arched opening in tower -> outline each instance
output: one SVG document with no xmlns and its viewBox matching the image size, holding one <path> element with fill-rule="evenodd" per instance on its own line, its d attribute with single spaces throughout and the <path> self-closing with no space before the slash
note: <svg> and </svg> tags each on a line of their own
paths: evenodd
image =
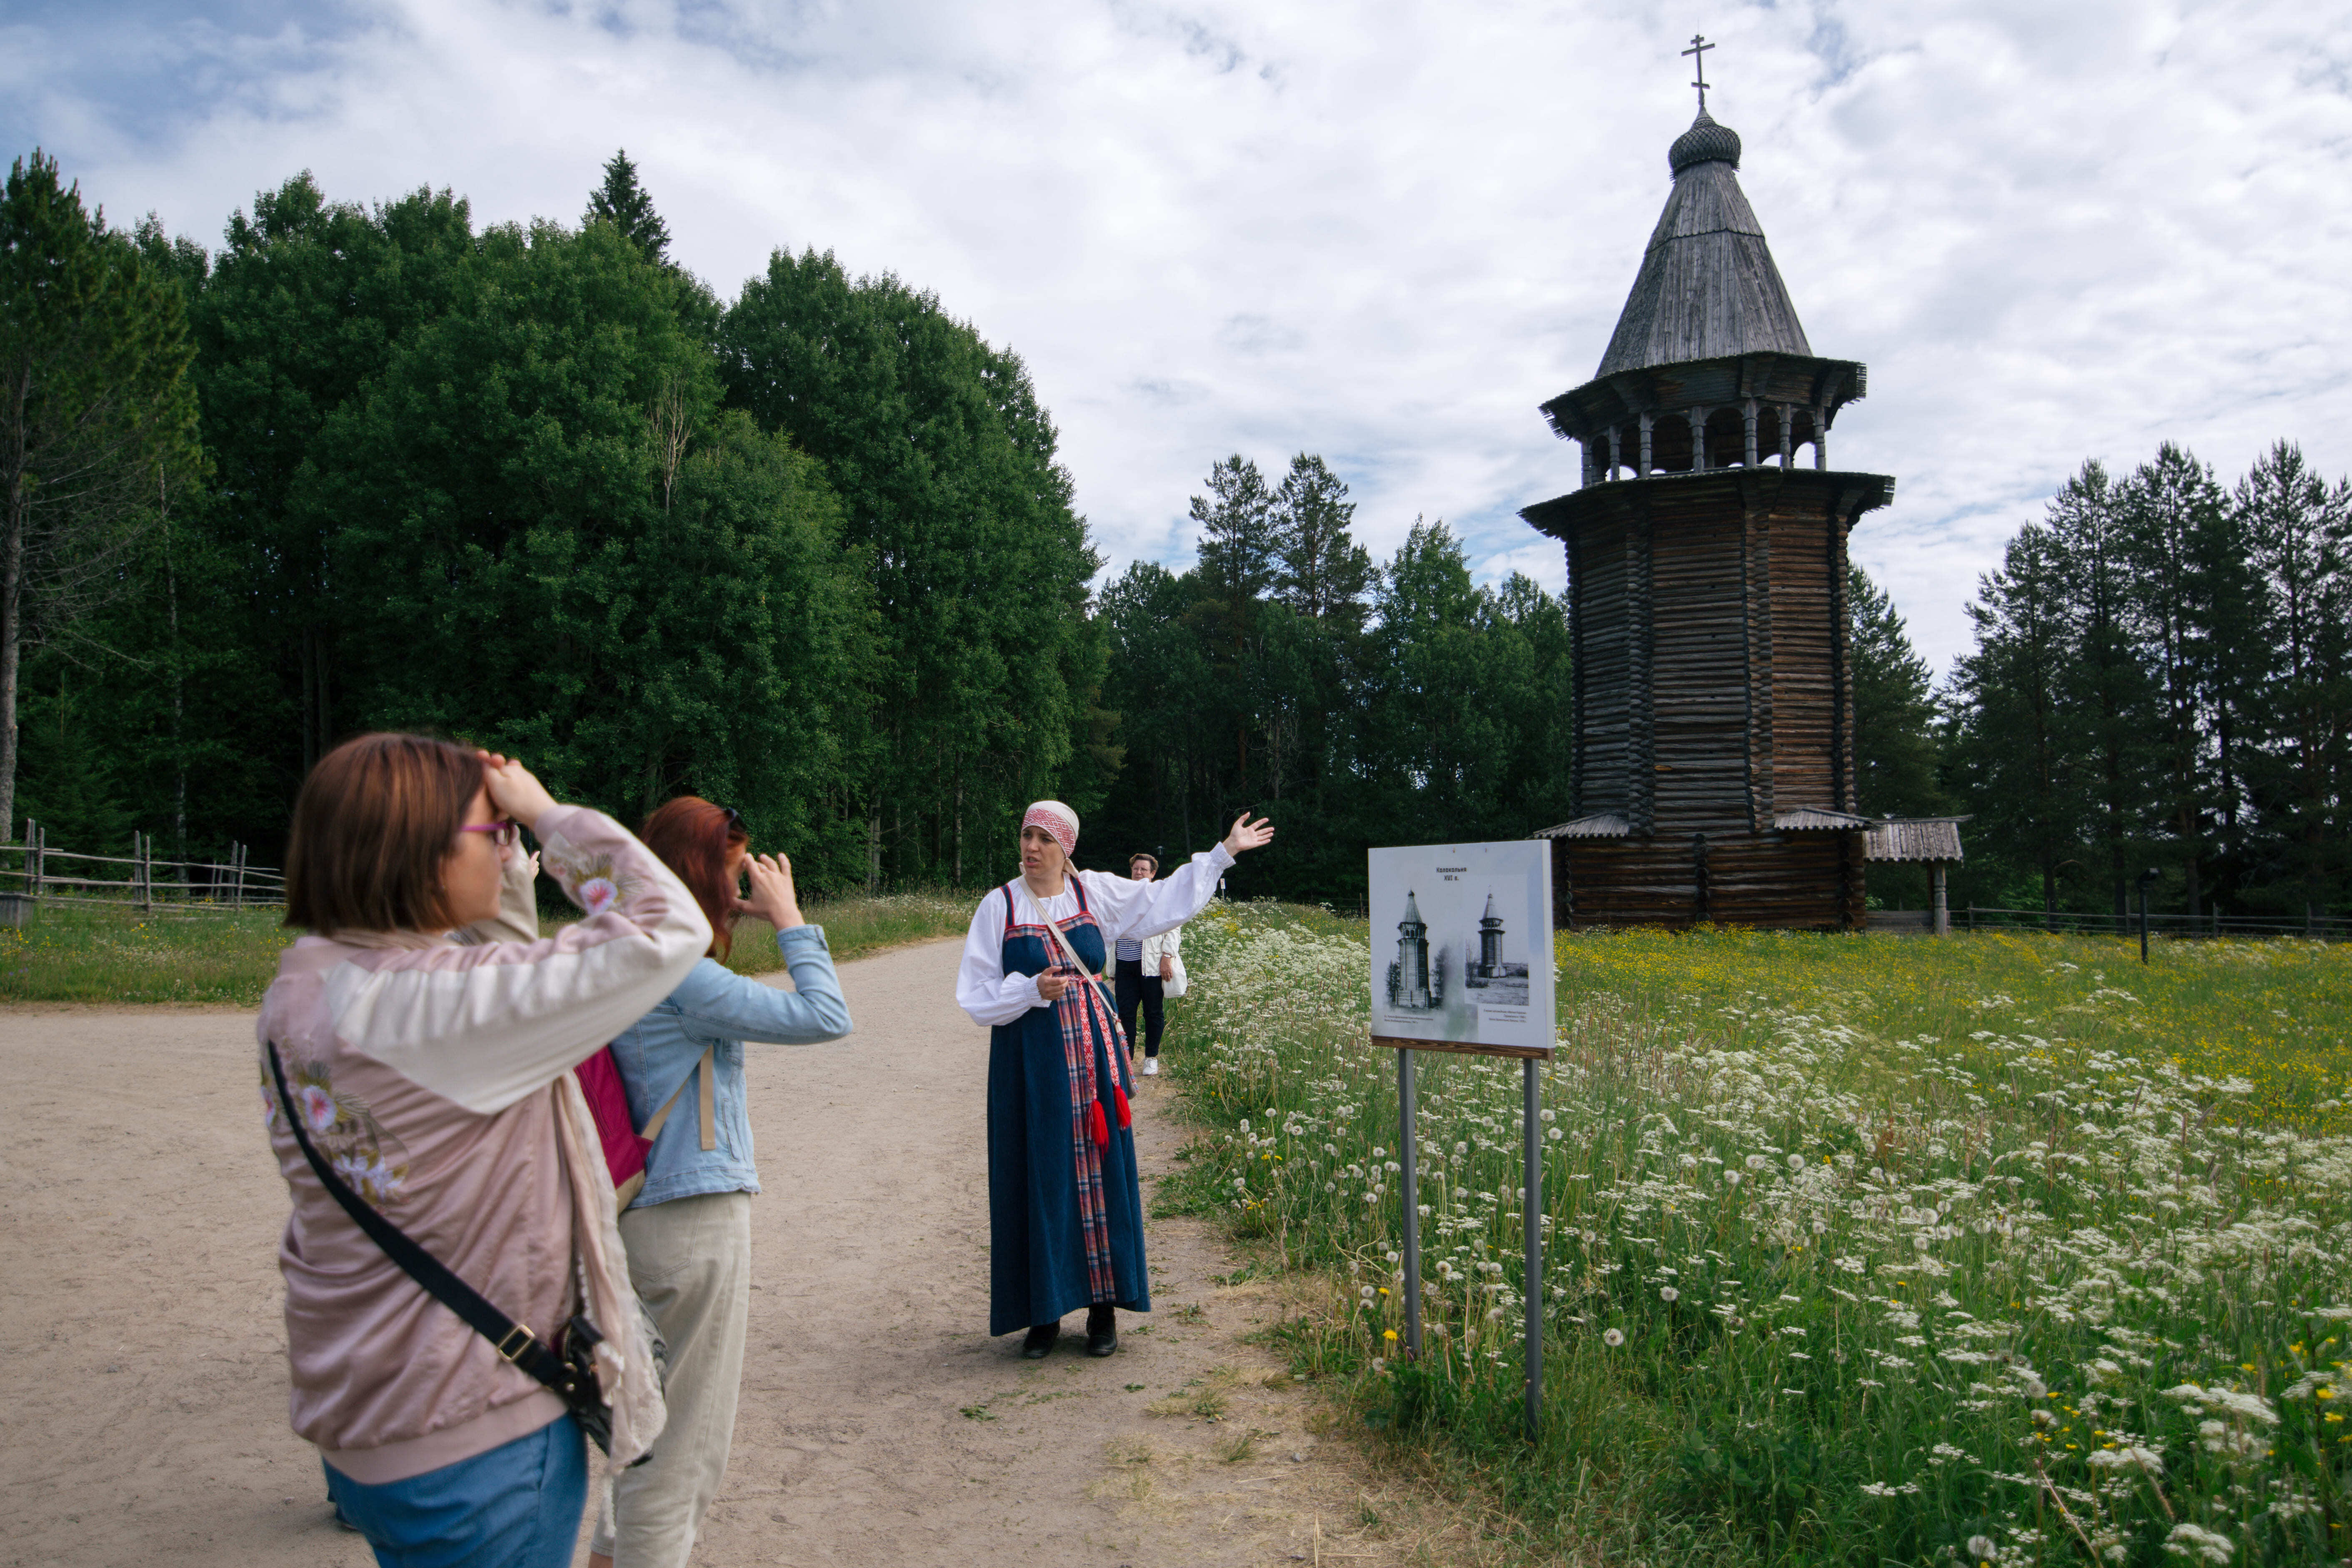
<svg viewBox="0 0 2352 1568">
<path fill-rule="evenodd" d="M 1708 416 L 1705 428 L 1706 468 L 1713 468 L 1744 466 L 1746 459 L 1746 430 L 1744 415 L 1739 408 L 1727 406 L 1717 410 Z"/>
<path fill-rule="evenodd" d="M 1691 470 L 1694 454 L 1691 426 L 1686 416 L 1679 415 L 1661 415 L 1654 418 L 1652 432 L 1652 468 L 1654 472 L 1682 473 Z"/>
<path fill-rule="evenodd" d="M 1817 447 L 1819 435 L 1814 418 L 1810 411 L 1800 410 L 1792 413 L 1790 442 L 1791 460 L 1795 462 L 1795 455 L 1799 449 L 1810 445 Z"/>
<path fill-rule="evenodd" d="M 1780 458 L 1781 444 L 1781 421 L 1780 409 L 1768 404 L 1759 409 L 1757 429 L 1757 447 L 1760 462 L 1769 463 Z"/>
</svg>

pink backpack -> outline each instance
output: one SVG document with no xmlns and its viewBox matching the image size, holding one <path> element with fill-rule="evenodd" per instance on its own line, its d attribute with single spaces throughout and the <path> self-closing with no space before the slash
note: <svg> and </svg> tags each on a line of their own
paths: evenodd
<svg viewBox="0 0 2352 1568">
<path fill-rule="evenodd" d="M 609 1045 L 579 1063 L 574 1071 L 597 1128 L 608 1170 L 614 1185 L 616 1208 L 625 1210 L 641 1192 L 646 1179 L 646 1152 L 685 1089 L 684 1082 L 641 1131 L 633 1124 L 625 1087 Z M 700 1148 L 715 1148 L 713 1050 L 707 1047 L 694 1071 L 699 1078 Z"/>
</svg>

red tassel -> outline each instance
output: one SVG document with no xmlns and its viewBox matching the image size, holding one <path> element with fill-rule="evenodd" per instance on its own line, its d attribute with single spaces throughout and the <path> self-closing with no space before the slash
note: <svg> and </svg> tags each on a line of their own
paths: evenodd
<svg viewBox="0 0 2352 1568">
<path fill-rule="evenodd" d="M 1128 1129 L 1131 1124 L 1131 1117 L 1129 1100 L 1122 1089 L 1114 1082 L 1113 1089 L 1119 1126 Z"/>
<path fill-rule="evenodd" d="M 1108 1143 L 1108 1133 L 1102 1104 L 1098 1100 L 1090 1105 L 1091 1131 L 1093 1140 L 1098 1147 L 1107 1148 Z"/>
</svg>

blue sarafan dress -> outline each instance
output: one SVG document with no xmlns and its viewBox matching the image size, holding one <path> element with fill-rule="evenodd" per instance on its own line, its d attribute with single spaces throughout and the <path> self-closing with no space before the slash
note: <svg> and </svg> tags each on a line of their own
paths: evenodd
<svg viewBox="0 0 2352 1568">
<path fill-rule="evenodd" d="M 1081 1307 L 1105 1302 L 1131 1310 L 1150 1310 L 1139 1177 L 1129 1100 L 1134 1086 L 1127 1043 L 1108 998 L 1070 965 L 1043 923 L 1018 924 L 1008 910 L 1000 958 L 1006 973 L 1056 973 L 1074 982 L 1059 1000 L 992 1029 L 988 1116 L 992 1251 L 991 1333 L 1002 1334 L 1052 1321 Z M 1108 946 L 1077 883 L 1078 914 L 1056 923 L 1081 963 L 1095 976 L 1103 973 Z"/>
<path fill-rule="evenodd" d="M 1139 882 L 1092 872 L 1070 872 L 1063 895 L 1034 900 L 1017 879 L 989 894 L 975 913 L 958 984 L 958 1002 L 992 1030 L 987 1105 L 992 1249 L 991 1334 L 1014 1333 L 1100 1302 L 1139 1312 L 1150 1310 L 1139 1173 L 1128 1102 L 1135 1082 L 1108 985 L 1091 985 L 1072 968 L 1044 922 L 1058 928 L 1087 971 L 1099 976 L 1118 937 L 1172 929 L 1204 907 L 1231 858 L 1220 846 L 1160 882 Z M 1051 970 L 1075 982 L 1055 1003 L 1040 1001 L 1035 979 Z"/>
</svg>

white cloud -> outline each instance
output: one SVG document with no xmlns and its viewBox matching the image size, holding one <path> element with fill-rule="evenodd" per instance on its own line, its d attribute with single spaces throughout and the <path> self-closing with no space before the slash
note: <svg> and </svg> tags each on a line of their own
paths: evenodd
<svg viewBox="0 0 2352 1568">
<path fill-rule="evenodd" d="M 1420 513 L 1463 532 L 1483 579 L 1517 567 L 1557 586 L 1558 553 L 1514 513 L 1575 483 L 1575 454 L 1546 431 L 1535 405 L 1591 374 L 1666 190 L 1664 149 L 1690 115 L 1681 17 L 1645 6 L 1160 5 L 503 5 L 479 0 L 394 0 L 331 12 L 250 5 L 109 15 L 51 5 L 0 30 L 0 133 L 48 147 L 119 219 L 147 209 L 209 241 L 231 209 L 305 166 L 339 199 L 383 199 L 427 182 L 470 196 L 478 221 L 575 216 L 613 146 L 627 145 L 689 266 L 729 296 L 776 245 L 835 249 L 852 270 L 894 270 L 1025 357 L 1061 427 L 1080 503 L 1113 560 L 1189 558 L 1185 503 L 1213 459 L 1240 449 L 1277 475 L 1294 451 L 1320 451 L 1352 486 L 1361 538 L 1385 554 Z M 1801 0 L 1717 7 L 1712 109 L 1745 138 L 1744 180 L 1817 352 L 1869 362 L 1873 396 L 1840 419 L 1832 459 L 1899 477 L 1898 502 L 1856 531 L 1854 553 L 1887 584 L 1939 668 L 1966 643 L 1961 605 L 2006 538 L 2086 456 L 2127 467 L 2177 438 L 2232 477 L 2273 437 L 2294 437 L 2325 472 L 2352 468 L 2341 259 L 2352 237 L 2352 123 L 2341 5 L 1923 2 L 1902 6 Z"/>
</svg>

